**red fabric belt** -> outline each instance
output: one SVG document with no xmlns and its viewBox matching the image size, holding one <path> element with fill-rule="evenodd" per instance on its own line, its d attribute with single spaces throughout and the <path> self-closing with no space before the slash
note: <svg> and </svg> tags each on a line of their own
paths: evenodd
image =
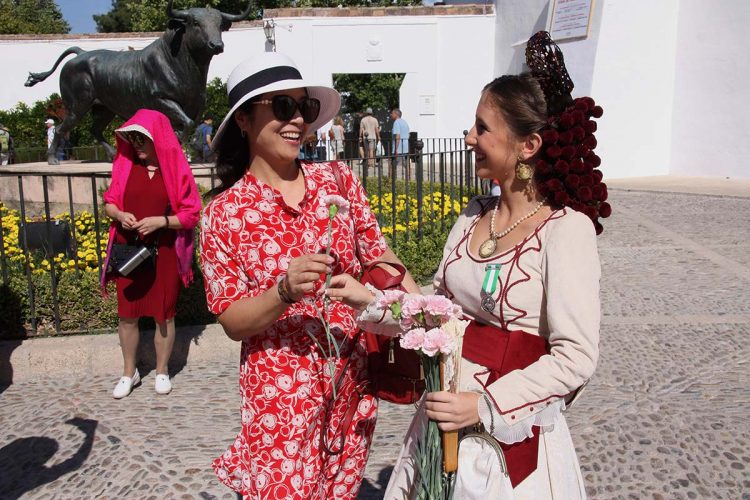
<svg viewBox="0 0 750 500">
<path fill-rule="evenodd" d="M 549 344 L 545 338 L 520 331 L 511 331 L 471 321 L 465 332 L 462 355 L 465 359 L 488 368 L 490 371 L 485 388 L 506 374 L 518 369 L 522 369 L 530 365 L 549 352 Z M 539 427 L 532 427 L 533 436 L 513 445 L 500 444 L 504 453 L 512 486 L 515 487 L 533 472 L 537 467 Z"/>
</svg>

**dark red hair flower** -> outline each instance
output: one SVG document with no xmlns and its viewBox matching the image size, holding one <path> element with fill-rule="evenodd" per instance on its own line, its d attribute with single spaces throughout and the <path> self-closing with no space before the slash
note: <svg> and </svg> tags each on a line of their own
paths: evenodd
<svg viewBox="0 0 750 500">
<path fill-rule="evenodd" d="M 585 207 L 584 205 L 582 212 L 586 215 L 593 220 L 596 220 L 598 216 L 598 212 L 596 208 L 592 206 L 588 205 L 586 205 Z M 587 188 L 583 188 L 581 189 L 585 189 Z"/>
<path fill-rule="evenodd" d="M 598 210 L 599 215 L 603 218 L 607 218 L 611 215 L 612 211 L 611 205 L 610 204 L 606 202 L 602 202 L 599 206 L 599 212 Z"/>
<path fill-rule="evenodd" d="M 592 135 L 588 135 L 583 141 L 584 146 L 592 150 L 596 148 L 597 144 L 597 142 L 596 138 Z"/>
<path fill-rule="evenodd" d="M 559 179 L 554 178 L 547 181 L 546 184 L 547 187 L 550 192 L 555 192 L 560 191 L 564 189 L 564 187 L 562 183 Z"/>
<path fill-rule="evenodd" d="M 538 160 L 535 166 L 537 175 L 545 176 L 549 174 L 550 172 L 550 164 L 543 160 Z"/>
<path fill-rule="evenodd" d="M 553 159 L 560 157 L 560 156 L 562 152 L 561 148 L 556 145 L 554 145 L 547 148 L 546 151 L 547 156 Z"/>
<path fill-rule="evenodd" d="M 575 126 L 570 132 L 574 140 L 578 142 L 582 141 L 586 136 L 586 132 L 582 126 Z"/>
<path fill-rule="evenodd" d="M 587 96 L 580 98 L 580 99 L 586 102 L 589 109 L 591 109 L 595 106 L 595 102 L 594 99 L 588 96 Z"/>
<path fill-rule="evenodd" d="M 594 180 L 593 175 L 589 174 L 585 174 L 581 176 L 581 180 L 580 182 L 581 186 L 591 186 L 594 184 Z M 586 200 L 581 200 L 584 201 L 588 201 Z"/>
<path fill-rule="evenodd" d="M 559 136 L 558 132 L 553 129 L 547 129 L 542 132 L 542 139 L 545 144 L 552 145 L 558 142 Z"/>
<path fill-rule="evenodd" d="M 603 110 L 601 106 L 594 106 L 592 109 L 592 116 L 596 118 L 600 118 L 603 114 Z"/>
<path fill-rule="evenodd" d="M 583 112 L 579 110 L 576 110 L 572 112 L 573 123 L 576 124 L 582 124 L 586 119 L 586 117 Z"/>
<path fill-rule="evenodd" d="M 585 186 L 583 187 L 578 188 L 577 193 L 577 197 L 583 202 L 587 202 L 591 200 L 592 198 L 592 192 L 590 188 Z"/>
<path fill-rule="evenodd" d="M 572 113 L 566 112 L 565 111 L 560 118 L 560 126 L 566 129 L 567 129 L 573 126 L 574 122 L 573 118 Z"/>
<path fill-rule="evenodd" d="M 603 232 L 603 228 L 602 224 L 598 221 L 594 221 L 595 230 L 597 235 L 601 234 Z"/>
<path fill-rule="evenodd" d="M 599 156 L 592 152 L 591 152 L 585 157 L 585 161 L 590 164 L 595 168 L 599 167 L 601 164 L 601 160 Z"/>
<path fill-rule="evenodd" d="M 570 168 L 571 172 L 578 173 L 582 173 L 584 170 L 584 165 L 583 161 L 579 158 L 574 158 L 570 163 Z"/>
<path fill-rule="evenodd" d="M 606 201 L 608 197 L 608 191 L 607 187 L 605 183 L 601 183 L 600 185 L 602 189 L 602 194 L 600 200 L 601 201 Z"/>
<path fill-rule="evenodd" d="M 602 192 L 603 192 L 602 188 L 600 184 L 596 184 L 591 187 L 593 200 L 598 201 L 602 201 L 601 198 Z"/>
<path fill-rule="evenodd" d="M 589 110 L 589 106 L 585 99 L 576 99 L 575 103 L 574 105 L 576 110 L 580 110 L 584 112 L 586 112 Z"/>
<path fill-rule="evenodd" d="M 567 175 L 570 169 L 570 165 L 564 160 L 561 159 L 554 163 L 554 170 L 557 175 L 563 176 Z"/>
<path fill-rule="evenodd" d="M 569 187 L 573 189 L 577 188 L 580 184 L 580 178 L 578 175 L 574 174 L 569 174 L 565 179 L 565 184 Z"/>
<path fill-rule="evenodd" d="M 554 195 L 554 200 L 557 205 L 565 205 L 569 204 L 570 200 L 570 198 L 566 191 L 557 191 Z"/>
<path fill-rule="evenodd" d="M 574 137 L 572 131 L 568 130 L 567 131 L 561 132 L 559 135 L 559 144 L 564 145 L 562 146 L 568 145 L 573 141 Z"/>
<path fill-rule="evenodd" d="M 588 120 L 583 124 L 583 128 L 586 133 L 589 134 L 593 134 L 597 129 L 597 124 L 596 122 L 592 120 Z"/>
<path fill-rule="evenodd" d="M 591 175 L 593 176 L 596 185 L 597 184 L 603 179 L 603 174 L 601 171 L 597 170 L 593 170 Z"/>
</svg>

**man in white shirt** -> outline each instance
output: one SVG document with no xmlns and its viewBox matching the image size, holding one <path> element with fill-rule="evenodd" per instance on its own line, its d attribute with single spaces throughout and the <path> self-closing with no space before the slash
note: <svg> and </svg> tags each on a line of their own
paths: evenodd
<svg viewBox="0 0 750 500">
<path fill-rule="evenodd" d="M 372 108 L 368 107 L 365 112 L 366 116 L 362 118 L 360 124 L 359 137 L 360 143 L 364 150 L 364 157 L 367 158 L 367 166 L 370 167 L 375 165 L 375 152 L 377 143 L 380 141 L 380 125 L 377 119 L 373 116 L 373 112 Z"/>
</svg>

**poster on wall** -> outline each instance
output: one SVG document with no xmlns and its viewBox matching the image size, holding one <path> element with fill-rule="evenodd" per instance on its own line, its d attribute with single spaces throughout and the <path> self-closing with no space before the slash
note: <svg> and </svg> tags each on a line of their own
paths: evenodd
<svg viewBox="0 0 750 500">
<path fill-rule="evenodd" d="M 558 41 L 573 38 L 584 38 L 588 36 L 590 27 L 594 4 L 594 0 L 551 0 L 552 4 L 550 26 L 549 31 L 553 40 Z"/>
</svg>

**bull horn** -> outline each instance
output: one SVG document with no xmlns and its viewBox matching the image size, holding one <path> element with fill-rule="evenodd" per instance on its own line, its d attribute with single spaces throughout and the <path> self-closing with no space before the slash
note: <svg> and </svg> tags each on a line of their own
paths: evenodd
<svg viewBox="0 0 750 500">
<path fill-rule="evenodd" d="M 167 6 L 167 14 L 168 18 L 183 19 L 183 20 L 187 19 L 188 15 L 187 11 L 183 10 L 175 10 L 172 8 L 173 0 L 169 0 Z"/>
<path fill-rule="evenodd" d="M 228 14 L 221 12 L 222 17 L 225 21 L 232 22 L 238 22 L 243 20 L 247 18 L 253 8 L 254 3 L 252 0 L 248 3 L 248 7 L 241 14 L 235 15 Z"/>
</svg>

